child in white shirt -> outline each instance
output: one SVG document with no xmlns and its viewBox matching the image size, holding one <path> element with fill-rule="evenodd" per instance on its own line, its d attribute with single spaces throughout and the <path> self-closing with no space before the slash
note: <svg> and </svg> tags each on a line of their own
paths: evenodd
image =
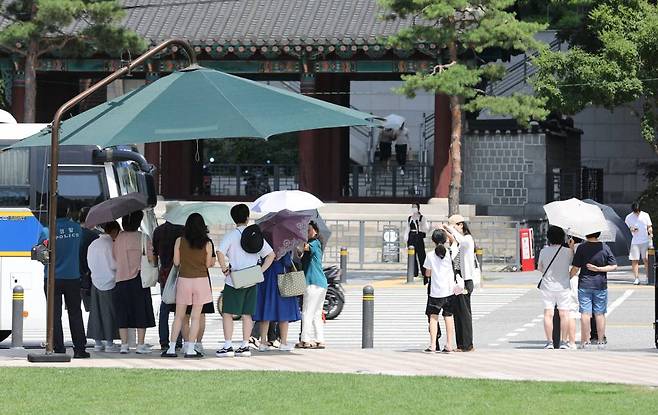
<svg viewBox="0 0 658 415">
<path fill-rule="evenodd" d="M 436 245 L 435 249 L 427 255 L 424 265 L 426 269 L 426 276 L 430 278 L 430 287 L 426 309 L 426 314 L 429 318 L 430 342 L 430 346 L 423 351 L 429 353 L 436 352 L 438 324 L 439 314 L 442 312 L 445 321 L 447 337 L 443 352 L 453 352 L 452 348 L 454 328 L 454 322 L 452 310 L 452 302 L 454 298 L 454 291 L 456 284 L 456 280 L 453 267 L 451 252 L 446 246 L 447 240 L 447 236 L 445 231 L 441 229 L 436 229 L 432 235 L 432 240 Z"/>
</svg>

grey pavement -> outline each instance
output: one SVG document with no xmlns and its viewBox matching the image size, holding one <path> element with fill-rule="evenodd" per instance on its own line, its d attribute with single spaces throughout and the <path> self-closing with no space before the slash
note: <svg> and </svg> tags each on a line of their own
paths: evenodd
<svg viewBox="0 0 658 415">
<path fill-rule="evenodd" d="M 337 350 L 298 350 L 289 353 L 273 352 L 256 353 L 251 358 L 223 358 L 208 357 L 196 360 L 179 358 L 175 359 L 166 359 L 154 356 L 93 355 L 91 359 L 73 360 L 69 363 L 34 364 L 26 361 L 26 351 L 0 350 L 0 367 L 63 367 L 204 370 L 261 370 L 298 372 L 408 375 L 428 375 L 483 379 L 598 382 L 658 386 L 658 373 L 655 369 L 658 362 L 658 354 L 651 352 L 554 351 L 524 350 L 499 351 L 481 350 L 472 353 L 426 354 L 418 350 L 401 351 L 381 350 Z"/>
</svg>

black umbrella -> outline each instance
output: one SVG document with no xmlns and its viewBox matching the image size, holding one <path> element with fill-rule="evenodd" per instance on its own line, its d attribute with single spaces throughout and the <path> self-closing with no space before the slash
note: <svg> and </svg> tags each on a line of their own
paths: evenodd
<svg viewBox="0 0 658 415">
<path fill-rule="evenodd" d="M 629 254 L 632 238 L 630 230 L 622 218 L 620 218 L 612 208 L 606 205 L 602 204 L 590 199 L 584 199 L 583 202 L 594 205 L 600 208 L 606 220 L 610 231 L 614 233 L 614 242 L 607 242 L 607 244 L 611 249 L 615 256 L 626 256 Z"/>
<path fill-rule="evenodd" d="M 147 197 L 140 193 L 134 192 L 107 200 L 92 207 L 87 216 L 85 223 L 85 227 L 92 228 L 98 225 L 113 221 L 118 219 L 133 212 L 141 210 L 148 206 Z"/>
</svg>

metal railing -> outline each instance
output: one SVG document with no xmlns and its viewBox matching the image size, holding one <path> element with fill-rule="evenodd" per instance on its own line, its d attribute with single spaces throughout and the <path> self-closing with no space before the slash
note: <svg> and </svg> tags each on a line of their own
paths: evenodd
<svg viewBox="0 0 658 415">
<path fill-rule="evenodd" d="M 299 188 L 299 170 L 297 165 L 253 164 L 210 164 L 204 174 L 204 190 L 207 195 L 216 196 L 258 196 L 272 191 L 283 190 L 295 190 Z"/>
<path fill-rule="evenodd" d="M 348 248 L 348 263 L 350 269 L 382 268 L 403 270 L 406 266 L 405 220 L 325 220 L 332 233 L 331 237 L 325 249 L 323 261 L 327 264 L 339 264 L 341 247 Z M 477 247 L 483 250 L 482 261 L 485 266 L 501 268 L 508 266 L 520 268 L 519 228 L 531 226 L 535 231 L 535 240 L 536 258 L 545 238 L 545 232 L 541 231 L 541 221 L 531 222 L 509 221 L 493 219 L 475 219 L 469 223 Z M 396 242 L 390 239 L 391 229 L 397 230 L 399 250 L 399 262 L 384 261 L 385 243 Z M 219 227 L 213 227 L 211 236 L 217 241 L 227 232 L 231 230 L 232 226 L 226 225 Z M 434 248 L 429 234 L 425 240 L 428 251 Z M 430 222 L 430 229 L 434 229 L 439 222 Z M 390 236 L 384 241 L 384 232 Z"/>
<path fill-rule="evenodd" d="M 526 85 L 530 77 L 537 71 L 536 67 L 532 65 L 532 59 L 539 56 L 539 52 L 535 52 L 525 56 L 522 60 L 507 68 L 505 76 L 499 81 L 490 84 L 487 89 L 487 94 L 497 96 L 503 95 L 511 91 L 519 85 Z M 549 45 L 549 49 L 552 51 L 556 51 L 560 49 L 562 42 L 558 39 L 554 39 Z"/>
<path fill-rule="evenodd" d="M 427 164 L 408 164 L 402 169 L 393 165 L 388 168 L 382 165 L 360 166 L 352 166 L 349 177 L 349 185 L 344 196 L 357 197 L 416 197 L 420 198 L 429 197 L 433 194 L 432 184 L 433 168 Z"/>
</svg>

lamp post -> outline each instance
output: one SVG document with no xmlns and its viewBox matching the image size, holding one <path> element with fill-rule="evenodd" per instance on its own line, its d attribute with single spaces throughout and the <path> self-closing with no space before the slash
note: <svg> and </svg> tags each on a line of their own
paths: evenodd
<svg viewBox="0 0 658 415">
<path fill-rule="evenodd" d="M 49 186 L 49 216 L 48 220 L 49 234 L 49 258 L 47 282 L 47 329 L 46 350 L 45 354 L 28 354 L 28 362 L 70 362 L 70 356 L 63 354 L 53 354 L 54 314 L 55 270 L 56 258 L 56 222 L 58 182 L 59 144 L 59 130 L 62 119 L 65 113 L 80 102 L 97 91 L 141 65 L 148 59 L 170 46 L 178 46 L 186 51 L 191 65 L 196 65 L 196 55 L 193 48 L 187 41 L 179 39 L 170 39 L 158 45 L 127 65 L 116 71 L 63 104 L 57 111 L 51 125 L 50 177 Z"/>
</svg>

